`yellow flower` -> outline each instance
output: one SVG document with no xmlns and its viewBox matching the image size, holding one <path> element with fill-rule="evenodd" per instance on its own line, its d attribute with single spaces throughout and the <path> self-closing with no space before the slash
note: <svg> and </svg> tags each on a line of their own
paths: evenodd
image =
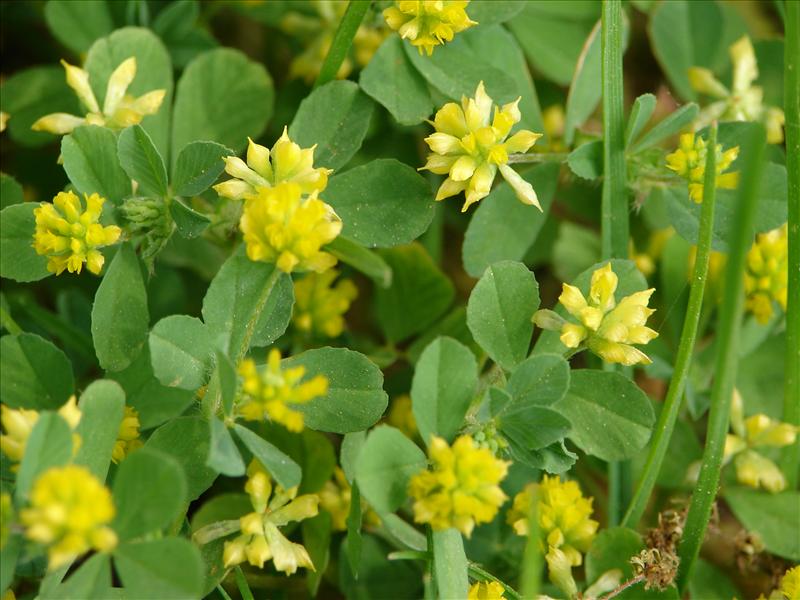
<svg viewBox="0 0 800 600">
<path fill-rule="evenodd" d="M 510 463 L 498 459 L 486 448 L 477 448 L 470 436 L 462 435 L 450 447 L 443 438 L 433 436 L 428 449 L 431 467 L 413 476 L 409 483 L 409 493 L 415 500 L 413 507 L 415 522 L 428 523 L 435 531 L 454 527 L 469 537 L 475 525 L 492 521 L 507 497 L 498 485 L 505 477 Z"/>
<path fill-rule="evenodd" d="M 257 194 L 260 187 L 273 187 L 285 182 L 298 184 L 303 194 L 323 191 L 327 185 L 328 176 L 333 170 L 313 167 L 315 145 L 310 148 L 303 149 L 288 137 L 287 127 L 271 150 L 248 139 L 249 144 L 245 162 L 241 158 L 230 156 L 224 158 L 226 172 L 235 178 L 213 186 L 220 196 L 239 201 L 249 195 Z"/>
<path fill-rule="evenodd" d="M 241 535 L 230 541 L 225 542 L 223 552 L 223 561 L 226 568 L 246 562 L 261 569 L 266 561 L 272 560 L 276 569 L 290 575 L 296 572 L 299 566 L 316 570 L 306 550 L 302 545 L 290 542 L 278 528 L 293 522 L 299 522 L 318 514 L 318 497 L 314 495 L 304 495 L 297 497 L 297 486 L 285 491 L 280 485 L 273 488 L 269 474 L 257 460 L 253 459 L 247 470 L 248 480 L 244 489 L 249 495 L 254 511 L 240 518 Z"/>
<path fill-rule="evenodd" d="M 422 168 L 441 175 L 448 175 L 437 192 L 436 200 L 439 201 L 464 191 L 466 200 L 461 212 L 489 194 L 498 168 L 501 174 L 512 187 L 521 202 L 541 208 L 534 188 L 509 166 L 509 154 L 527 152 L 542 135 L 526 130 L 520 130 L 508 138 L 513 126 L 521 120 L 521 114 L 518 108 L 519 99 L 500 108 L 495 106 L 492 118 L 493 100 L 486 94 L 483 82 L 479 82 L 474 98 L 462 98 L 461 106 L 452 102 L 445 105 L 435 114 L 433 125 L 437 131 L 425 139 L 432 152 L 428 157 L 426 165 Z"/>
<path fill-rule="evenodd" d="M 0 495 L 0 550 L 4 547 L 10 532 L 10 525 L 14 518 L 14 508 L 12 503 L 10 494 L 6 492 L 2 492 Z"/>
<path fill-rule="evenodd" d="M 352 302 L 358 295 L 358 291 L 352 280 L 344 278 L 333 285 L 339 274 L 335 269 L 330 269 L 322 274 L 312 273 L 294 282 L 295 301 L 292 318 L 295 327 L 301 331 L 315 335 L 334 338 L 340 336 L 345 327 L 344 315 L 348 310 Z"/>
<path fill-rule="evenodd" d="M 745 307 L 754 314 L 758 322 L 767 323 L 774 313 L 773 300 L 786 312 L 788 290 L 788 227 L 786 223 L 783 226 L 766 233 L 759 234 L 748 253 L 747 258 L 745 277 L 745 290 L 746 294 Z"/>
<path fill-rule="evenodd" d="M 667 167 L 688 181 L 689 194 L 691 199 L 696 203 L 701 203 L 703 199 L 703 193 L 707 147 L 706 141 L 693 133 L 681 134 L 678 150 L 667 155 Z M 739 152 L 739 146 L 734 147 L 723 152 L 721 143 L 716 145 L 716 187 L 723 189 L 734 189 L 738 184 L 739 172 L 723 173 L 737 157 Z"/>
<path fill-rule="evenodd" d="M 412 402 L 409 395 L 405 394 L 396 397 L 392 402 L 385 422 L 398 429 L 411 439 L 414 439 L 418 434 L 418 429 L 412 409 Z"/>
<path fill-rule="evenodd" d="M 319 506 L 331 515 L 333 529 L 339 531 L 345 531 L 347 527 L 347 520 L 350 511 L 352 498 L 352 489 L 342 469 L 336 465 L 333 479 L 327 481 L 319 494 Z M 363 522 L 375 526 L 380 525 L 380 519 L 376 513 L 370 509 L 365 500 L 361 498 L 361 509 Z"/>
<path fill-rule="evenodd" d="M 6 130 L 8 121 L 10 117 L 8 113 L 0 111 L 0 132 L 4 132 Z"/>
<path fill-rule="evenodd" d="M 5 405 L 0 405 L 0 422 L 5 430 L 5 434 L 0 434 L 0 450 L 14 463 L 22 462 L 28 438 L 39 417 L 39 412 L 27 409 L 12 409 Z M 81 419 L 81 412 L 77 405 L 77 398 L 73 395 L 68 400 L 57 412 L 66 422 L 73 432 L 73 450 L 75 451 L 80 444 L 80 437 L 75 431 Z M 12 472 L 18 471 L 18 464 L 11 467 Z"/>
<path fill-rule="evenodd" d="M 247 197 L 239 226 L 243 234 L 248 257 L 254 261 L 275 262 L 278 268 L 286 273 L 311 270 L 319 273 L 323 272 L 336 264 L 336 257 L 319 249 L 335 239 L 341 231 L 343 224 L 332 208 L 313 193 L 307 198 L 302 197 L 301 187 L 295 183 L 284 183 L 274 187 L 259 187 L 256 193 Z"/>
<path fill-rule="evenodd" d="M 93 549 L 100 551 L 109 551 L 116 546 L 117 536 L 107 525 L 112 521 L 115 511 L 110 491 L 84 467 L 75 465 L 49 468 L 34 482 L 30 498 L 31 506 L 20 512 L 21 521 L 25 528 L 25 534 L 28 539 L 48 547 L 49 568 L 54 569 Z"/>
<path fill-rule="evenodd" d="M 71 191 L 58 193 L 51 203 L 42 203 L 34 211 L 36 226 L 33 247 L 38 254 L 48 257 L 47 270 L 59 276 L 65 269 L 72 273 L 80 273 L 85 262 L 89 271 L 95 274 L 99 274 L 104 263 L 104 257 L 98 249 L 117 242 L 122 230 L 116 226 L 103 226 L 99 222 L 105 200 L 96 193 L 90 195 L 84 194 L 86 208 L 84 209 L 78 196 Z"/>
<path fill-rule="evenodd" d="M 124 415 L 119 428 L 118 436 L 112 451 L 112 461 L 117 464 L 133 451 L 144 445 L 139 436 L 139 431 L 140 423 L 138 413 L 133 407 L 124 406 Z"/>
<path fill-rule="evenodd" d="M 787 600 L 800 600 L 800 566 L 796 566 L 791 569 L 787 570 L 781 580 L 779 590 Z"/>
<path fill-rule="evenodd" d="M 383 14 L 390 28 L 397 31 L 402 39 L 409 39 L 412 45 L 418 48 L 420 55 L 425 51 L 428 56 L 432 55 L 435 46 L 452 41 L 455 34 L 477 24 L 468 17 L 466 10 L 469 0 L 414 0 L 410 1 L 398 0 L 393 6 L 384 10 Z"/>
<path fill-rule="evenodd" d="M 243 378 L 241 398 L 238 405 L 238 413 L 248 420 L 257 420 L 268 419 L 283 424 L 289 431 L 300 432 L 304 425 L 303 413 L 297 411 L 294 407 L 308 402 L 327 393 L 328 381 L 326 377 L 318 375 L 303 383 L 299 383 L 305 374 L 305 367 L 301 366 L 285 369 L 280 366 L 281 357 L 279 349 L 271 349 L 266 366 L 260 373 L 253 360 L 247 358 L 239 366 L 239 374 Z"/>
<path fill-rule="evenodd" d="M 85 70 L 61 61 L 66 71 L 67 84 L 74 90 L 80 101 L 88 113 L 83 117 L 62 113 L 49 114 L 37 120 L 32 126 L 33 131 L 44 131 L 60 135 L 69 133 L 80 125 L 96 125 L 118 130 L 140 123 L 144 117 L 157 112 L 166 94 L 166 90 L 162 89 L 155 90 L 138 97 L 133 97 L 125 93 L 136 76 L 137 66 L 136 57 L 130 57 L 122 62 L 112 73 L 108 81 L 102 112 L 89 82 L 89 75 Z"/>
<path fill-rule="evenodd" d="M 504 591 L 505 591 L 502 585 L 493 581 L 488 581 L 486 582 L 475 582 L 470 588 L 468 594 L 468 600 L 505 600 Z"/>
<path fill-rule="evenodd" d="M 561 481 L 559 476 L 545 476 L 540 484 L 530 484 L 521 492 L 515 496 L 512 509 L 507 513 L 507 521 L 518 535 L 529 536 L 529 518 L 532 500 L 535 494 L 539 502 L 537 510 L 542 547 L 554 548 L 563 551 L 571 566 L 579 566 L 582 562 L 582 553 L 588 550 L 599 526 L 598 522 L 591 519 L 593 498 L 584 498 L 578 485 L 575 481 Z"/>
<path fill-rule="evenodd" d="M 745 35 L 730 46 L 729 51 L 733 68 L 733 82 L 731 91 L 717 80 L 709 69 L 698 67 L 691 67 L 688 72 L 689 82 L 693 89 L 716 100 L 702 110 L 695 124 L 696 129 L 703 128 L 715 120 L 728 121 L 762 121 L 766 124 L 768 143 L 779 143 L 783 142 L 783 126 L 785 122 L 785 115 L 780 108 L 763 106 L 763 91 L 761 87 L 752 85 L 758 77 L 758 69 L 754 50 L 749 37 Z"/>
</svg>

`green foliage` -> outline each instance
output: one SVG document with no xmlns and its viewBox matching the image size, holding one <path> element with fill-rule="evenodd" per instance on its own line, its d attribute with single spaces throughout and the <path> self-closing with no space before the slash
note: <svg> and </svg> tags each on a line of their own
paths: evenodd
<svg viewBox="0 0 800 600">
<path fill-rule="evenodd" d="M 162 158 L 146 131 L 140 125 L 135 125 L 122 131 L 118 140 L 118 152 L 120 164 L 130 178 L 138 182 L 141 190 L 144 194 L 154 194 L 158 196 L 163 196 L 167 194 L 167 176 L 166 167 Z"/>
<path fill-rule="evenodd" d="M 74 463 L 84 465 L 101 481 L 105 480 L 111 460 L 112 451 L 117 438 L 117 433 L 124 414 L 125 398 L 123 390 L 117 383 L 107 380 L 99 380 L 94 382 L 82 393 L 79 404 L 81 418 L 77 430 L 81 442 L 74 459 Z"/>
<path fill-rule="evenodd" d="M 123 198 L 131 194 L 131 182 L 123 170 L 117 157 L 117 141 L 113 133 L 108 129 L 93 125 L 80 127 L 62 139 L 61 149 L 65 170 L 71 182 L 80 193 L 87 194 L 96 192 L 114 204 L 120 204 Z"/>
<path fill-rule="evenodd" d="M 58 347 L 37 335 L 28 332 L 15 335 L 7 335 L 0 338 L 0 395 L 7 406 L 37 409 L 56 409 L 63 405 L 73 392 L 75 384 L 72 367 L 68 358 Z"/>
</svg>

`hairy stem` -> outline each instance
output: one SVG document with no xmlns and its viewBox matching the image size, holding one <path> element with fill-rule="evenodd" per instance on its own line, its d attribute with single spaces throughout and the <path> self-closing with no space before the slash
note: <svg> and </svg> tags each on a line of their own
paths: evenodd
<svg viewBox="0 0 800 600">
<path fill-rule="evenodd" d="M 370 5 L 370 1 L 362 0 L 351 0 L 348 5 L 335 34 L 329 50 L 316 81 L 314 85 L 314 89 L 334 79 L 351 46 L 356 33 Z"/>
<path fill-rule="evenodd" d="M 613 590 L 608 594 L 599 600 L 610 600 L 620 594 L 627 589 L 645 580 L 645 575 L 641 574 L 621 584 Z"/>
</svg>

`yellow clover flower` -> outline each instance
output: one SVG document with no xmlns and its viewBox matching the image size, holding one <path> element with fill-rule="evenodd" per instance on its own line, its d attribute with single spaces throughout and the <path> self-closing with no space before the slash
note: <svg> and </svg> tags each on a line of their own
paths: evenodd
<svg viewBox="0 0 800 600">
<path fill-rule="evenodd" d="M 125 406 L 123 418 L 120 424 L 118 435 L 112 451 L 112 460 L 115 464 L 119 464 L 130 453 L 143 445 L 139 435 L 140 422 L 138 413 L 133 407 Z"/>
<path fill-rule="evenodd" d="M 506 475 L 510 463 L 497 459 L 488 448 L 478 448 L 469 435 L 461 435 L 450 447 L 443 438 L 433 436 L 427 451 L 432 467 L 413 476 L 409 483 L 409 494 L 414 500 L 414 520 L 418 523 L 428 523 L 435 531 L 454 527 L 469 537 L 475 525 L 492 521 L 507 497 L 499 485 Z"/>
<path fill-rule="evenodd" d="M 285 426 L 289 431 L 298 432 L 302 430 L 304 425 L 303 413 L 297 411 L 295 407 L 327 393 L 328 381 L 326 377 L 317 375 L 305 382 L 300 382 L 306 371 L 304 366 L 283 369 L 280 365 L 281 357 L 279 349 L 271 349 L 265 368 L 260 372 L 253 360 L 247 358 L 239 366 L 239 375 L 243 378 L 242 393 L 238 406 L 238 413 L 248 420 L 256 420 L 269 419 Z"/>
<path fill-rule="evenodd" d="M 413 412 L 411 399 L 409 395 L 405 394 L 396 397 L 392 402 L 386 420 L 388 424 L 398 429 L 409 438 L 413 439 L 417 436 L 419 432 Z"/>
<path fill-rule="evenodd" d="M 319 506 L 331 515 L 333 529 L 339 531 L 345 531 L 347 527 L 347 520 L 350 511 L 352 498 L 352 489 L 341 467 L 335 466 L 333 479 L 327 481 L 319 493 Z M 380 524 L 380 519 L 376 513 L 369 508 L 362 496 L 361 501 L 361 510 L 364 522 L 376 526 Z"/>
<path fill-rule="evenodd" d="M 717 80 L 709 69 L 698 67 L 691 67 L 688 72 L 690 85 L 698 92 L 716 99 L 716 101 L 703 108 L 695 124 L 695 129 L 701 129 L 715 120 L 728 121 L 764 121 L 767 129 L 768 142 L 778 144 L 783 141 L 783 126 L 785 122 L 784 112 L 778 107 L 764 107 L 763 102 L 763 89 L 759 86 L 754 86 L 753 82 L 758 78 L 758 69 L 754 49 L 749 38 L 746 34 L 729 47 L 729 51 L 733 68 L 733 78 L 731 91 Z"/>
<path fill-rule="evenodd" d="M 138 97 L 133 97 L 125 93 L 136 76 L 137 66 L 136 57 L 130 57 L 122 62 L 112 73 L 108 81 L 102 112 L 90 85 L 88 72 L 63 60 L 61 62 L 66 71 L 67 84 L 73 89 L 84 107 L 88 112 L 84 118 L 64 113 L 53 113 L 38 119 L 32 126 L 33 131 L 44 131 L 59 135 L 68 134 L 80 125 L 96 125 L 118 130 L 140 123 L 144 117 L 157 112 L 166 94 L 166 90 L 162 89 L 155 90 Z"/>
<path fill-rule="evenodd" d="M 42 203 L 34 211 L 36 226 L 33 247 L 38 254 L 48 257 L 47 270 L 59 276 L 65 269 L 72 273 L 80 273 L 84 263 L 92 274 L 100 274 L 104 263 L 104 257 L 98 249 L 117 242 L 121 234 L 121 230 L 117 225 L 103 226 L 99 222 L 105 200 L 95 192 L 91 195 L 84 194 L 85 209 L 75 192 L 58 192 L 52 203 Z"/>
<path fill-rule="evenodd" d="M 8 121 L 10 117 L 8 113 L 0 111 L 0 132 L 4 132 L 6 130 Z"/>
<path fill-rule="evenodd" d="M 521 130 L 508 138 L 511 128 L 522 119 L 518 106 L 520 99 L 500 107 L 495 106 L 492 118 L 493 100 L 487 95 L 482 80 L 478 85 L 474 98 L 462 98 L 461 106 L 452 102 L 444 105 L 436 114 L 432 123 L 437 131 L 425 139 L 432 152 L 428 157 L 426 165 L 421 167 L 434 173 L 448 176 L 439 188 L 435 199 L 439 201 L 464 191 L 466 200 L 461 212 L 488 195 L 498 169 L 506 181 L 511 185 L 520 201 L 541 208 L 534 188 L 509 166 L 509 153 L 526 153 L 542 135 L 528 130 Z"/>
<path fill-rule="evenodd" d="M 269 474 L 257 460 L 253 459 L 247 470 L 248 479 L 244 489 L 250 497 L 254 511 L 240 518 L 241 535 L 230 541 L 225 542 L 223 552 L 223 561 L 226 568 L 240 564 L 246 561 L 252 566 L 263 568 L 265 562 L 272 560 L 276 569 L 290 575 L 296 572 L 299 566 L 315 570 L 314 566 L 308 553 L 302 545 L 291 542 L 278 529 L 292 522 L 297 522 L 318 515 L 318 497 L 314 495 L 304 495 L 297 497 L 297 486 L 285 491 L 280 485 L 273 487 Z"/>
<path fill-rule="evenodd" d="M 259 187 L 256 193 L 247 197 L 240 223 L 240 228 L 243 234 L 248 257 L 254 261 L 275 262 L 278 268 L 286 273 L 309 270 L 322 273 L 336 264 L 336 257 L 319 249 L 324 245 L 334 240 L 342 230 L 342 221 L 332 208 L 313 193 L 304 199 L 300 185 L 293 183 L 283 183 L 273 187 Z"/>
<path fill-rule="evenodd" d="M 0 434 L 0 449 L 14 464 L 22 461 L 28 439 L 39 417 L 39 411 L 21 408 L 12 409 L 5 405 L 0 405 L 0 422 L 5 430 L 5 434 Z M 80 444 L 80 436 L 75 432 L 82 416 L 81 412 L 77 405 L 77 398 L 73 395 L 57 412 L 66 421 L 73 433 L 73 445 L 75 450 Z M 11 471 L 16 471 L 19 465 L 15 464 L 11 467 Z"/>
<path fill-rule="evenodd" d="M 424 51 L 429 57 L 433 53 L 435 46 L 452 41 L 455 34 L 477 24 L 468 17 L 466 10 L 469 0 L 398 0 L 390 7 L 383 11 L 384 18 L 391 29 L 396 30 L 402 39 L 409 39 L 411 44 L 418 48 L 420 55 Z"/>
<path fill-rule="evenodd" d="M 358 290 L 352 280 L 345 278 L 333 285 L 339 274 L 335 269 L 330 269 L 323 273 L 311 273 L 294 282 L 295 301 L 292 319 L 295 327 L 301 331 L 314 335 L 334 338 L 340 336 L 345 327 L 344 315 L 349 309 L 352 302 L 358 295 Z"/>
<path fill-rule="evenodd" d="M 249 144 L 245 162 L 240 158 L 231 156 L 223 158 L 226 164 L 225 171 L 234 178 L 213 186 L 219 195 L 229 199 L 240 200 L 250 195 L 256 194 L 261 187 L 273 187 L 285 182 L 291 182 L 299 185 L 303 195 L 323 191 L 327 185 L 328 175 L 334 171 L 330 169 L 313 167 L 315 145 L 310 148 L 303 149 L 289 138 L 287 128 L 284 127 L 283 133 L 271 150 L 248 139 Z"/>
<path fill-rule="evenodd" d="M 696 203 L 702 203 L 703 195 L 707 149 L 706 141 L 692 133 L 680 135 L 679 147 L 673 153 L 666 155 L 667 167 L 688 181 L 689 194 L 691 199 Z M 723 152 L 721 144 L 716 144 L 716 187 L 723 189 L 734 189 L 738 184 L 739 172 L 723 173 L 738 156 L 739 146 L 734 147 Z"/>
<path fill-rule="evenodd" d="M 76 465 L 49 468 L 33 484 L 30 497 L 31 506 L 20 511 L 20 519 L 25 528 L 25 537 L 48 547 L 49 568 L 54 569 L 78 557 L 91 549 L 108 552 L 117 545 L 117 536 L 108 526 L 115 514 L 111 493 L 87 468 Z"/>
<path fill-rule="evenodd" d="M 488 581 L 486 582 L 477 582 L 472 585 L 468 592 L 468 600 L 505 600 L 504 592 L 505 590 L 501 584 L 493 581 Z"/>
<path fill-rule="evenodd" d="M 788 292 L 788 227 L 786 223 L 782 227 L 758 235 L 747 256 L 745 276 L 745 289 L 746 295 L 745 308 L 754 314 L 758 322 L 767 323 L 774 313 L 773 300 L 786 312 Z"/>
<path fill-rule="evenodd" d="M 800 566 L 796 566 L 791 569 L 787 570 L 781 580 L 779 588 L 780 591 L 787 600 L 800 600 Z"/>
</svg>

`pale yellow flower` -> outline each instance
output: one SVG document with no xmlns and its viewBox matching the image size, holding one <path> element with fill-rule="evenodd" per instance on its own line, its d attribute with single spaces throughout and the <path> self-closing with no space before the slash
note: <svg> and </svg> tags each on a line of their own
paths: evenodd
<svg viewBox="0 0 800 600">
<path fill-rule="evenodd" d="M 358 290 L 352 280 L 343 277 L 334 284 L 339 274 L 335 269 L 330 269 L 322 273 L 311 273 L 294 282 L 295 303 L 293 310 L 292 320 L 296 328 L 302 331 L 316 336 L 334 338 L 339 336 L 345 330 L 345 322 L 344 315 L 349 309 L 351 304 L 358 294 Z"/>
<path fill-rule="evenodd" d="M 16 472 L 23 457 L 28 438 L 40 415 L 39 411 L 21 408 L 12 409 L 5 405 L 0 405 L 0 421 L 6 433 L 0 434 L 0 450 L 14 463 L 11 468 L 12 472 Z M 73 432 L 73 450 L 77 450 L 80 443 L 80 436 L 75 432 L 81 419 L 81 412 L 77 405 L 77 398 L 73 395 L 68 400 L 57 412 L 66 422 Z"/>
<path fill-rule="evenodd" d="M 112 461 L 117 464 L 133 451 L 143 446 L 139 433 L 140 424 L 138 412 L 133 407 L 124 406 L 124 415 L 119 428 L 118 436 L 112 451 Z"/>
<path fill-rule="evenodd" d="M 475 582 L 470 588 L 468 594 L 468 600 L 505 600 L 504 592 L 505 590 L 501 584 L 493 581 L 488 581 L 486 582 Z"/>
<path fill-rule="evenodd" d="M 707 142 L 702 138 L 696 137 L 694 133 L 681 134 L 678 150 L 666 156 L 668 168 L 687 180 L 690 198 L 696 203 L 702 203 L 703 195 L 707 149 Z M 739 172 L 723 173 L 738 156 L 740 147 L 736 146 L 723 152 L 721 144 L 716 144 L 716 187 L 722 189 L 735 189 L 738 184 Z"/>
<path fill-rule="evenodd" d="M 767 323 L 774 313 L 774 302 L 785 312 L 788 296 L 788 224 L 781 227 L 758 235 L 747 256 L 745 276 L 745 309 L 751 311 L 760 323 Z"/>
<path fill-rule="evenodd" d="M 10 117 L 8 113 L 0 111 L 0 132 L 4 132 L 6 130 L 8 121 Z"/>
<path fill-rule="evenodd" d="M 383 14 L 390 28 L 397 31 L 402 39 L 408 39 L 412 45 L 418 48 L 420 54 L 424 52 L 430 56 L 436 46 L 452 41 L 455 34 L 478 24 L 469 18 L 466 11 L 470 0 L 398 0 L 390 7 L 384 10 Z"/>
<path fill-rule="evenodd" d="M 419 433 L 418 429 L 412 408 L 412 401 L 409 395 L 403 394 L 393 399 L 386 420 L 388 424 L 398 429 L 411 439 L 414 439 Z"/>
</svg>

